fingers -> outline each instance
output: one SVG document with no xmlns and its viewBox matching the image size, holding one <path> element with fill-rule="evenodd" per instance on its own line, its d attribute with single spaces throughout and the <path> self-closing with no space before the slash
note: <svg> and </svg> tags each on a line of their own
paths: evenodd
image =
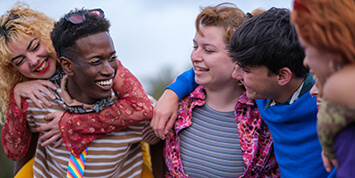
<svg viewBox="0 0 355 178">
<path fill-rule="evenodd" d="M 44 119 L 47 121 L 51 121 L 49 122 L 45 125 L 43 125 L 37 128 L 36 129 L 37 132 L 40 132 L 52 130 L 57 132 L 58 130 L 59 132 L 59 127 L 58 123 L 61 117 L 61 115 L 65 112 L 53 112 L 55 113 L 50 113 L 44 116 Z"/>
<path fill-rule="evenodd" d="M 50 130 L 52 128 L 52 124 L 51 123 L 47 123 L 49 124 L 43 125 L 41 126 L 36 128 L 36 132 L 42 132 Z"/>
<path fill-rule="evenodd" d="M 54 112 L 52 113 L 46 114 L 44 117 L 45 120 L 49 121 L 55 118 L 57 113 L 58 112 Z"/>
<path fill-rule="evenodd" d="M 161 116 L 157 123 L 156 128 L 156 132 L 157 136 L 161 138 L 163 140 L 165 140 L 165 127 L 168 120 L 169 116 L 162 115 L 164 116 Z"/>
<path fill-rule="evenodd" d="M 45 146 L 50 144 L 56 141 L 61 138 L 60 132 L 58 133 L 54 133 L 50 131 L 51 132 L 48 132 L 40 137 L 39 136 L 39 141 L 43 141 L 43 144 L 42 142 L 41 146 Z M 54 144 L 57 145 L 57 144 L 58 143 Z"/>
<path fill-rule="evenodd" d="M 40 100 L 46 105 L 49 107 L 51 107 L 52 106 L 50 102 L 47 99 L 42 93 L 44 93 L 52 99 L 55 99 L 55 95 L 50 92 L 47 88 L 43 87 L 39 90 L 41 91 L 34 92 L 36 93 L 35 96 L 36 96 L 38 100 Z"/>
<path fill-rule="evenodd" d="M 58 88 L 55 86 L 56 85 L 51 82 L 47 80 L 39 80 L 42 81 L 42 85 L 46 86 L 54 90 L 55 90 Z"/>
<path fill-rule="evenodd" d="M 168 134 L 168 131 L 173 128 L 173 124 L 175 123 L 177 116 L 177 112 L 174 112 L 169 119 L 167 124 L 166 125 L 164 132 L 164 135 Z"/>
<path fill-rule="evenodd" d="M 165 127 L 165 124 L 167 119 L 164 118 L 169 118 L 164 116 L 165 114 L 160 113 L 158 110 L 154 110 L 154 112 L 153 117 L 150 124 L 154 131 L 156 135 L 162 139 L 165 139 L 164 131 L 163 131 Z"/>
<path fill-rule="evenodd" d="M 63 139 L 61 137 L 54 146 L 56 148 L 62 145 L 63 143 Z"/>
<path fill-rule="evenodd" d="M 332 164 L 335 168 L 339 169 L 339 165 L 338 164 L 337 159 L 332 159 L 330 160 Z"/>
<path fill-rule="evenodd" d="M 51 121 L 44 125 L 39 127 L 35 130 L 39 132 L 48 131 L 48 132 L 39 137 L 39 141 L 43 141 L 43 144 L 42 142 L 41 146 L 45 146 L 51 144 L 56 141 L 58 142 L 53 146 L 56 147 L 60 146 L 63 142 L 62 138 L 61 137 L 61 133 L 59 129 L 58 121 L 59 121 L 61 117 L 64 112 L 53 112 L 55 113 L 50 113 L 44 116 L 44 119 L 48 121 Z"/>
<path fill-rule="evenodd" d="M 50 107 L 52 105 L 44 95 L 48 95 L 51 99 L 55 99 L 55 95 L 52 93 L 50 91 L 47 87 L 48 87 L 54 90 L 56 89 L 56 87 L 52 82 L 45 80 L 31 80 L 33 81 L 22 82 L 16 85 L 14 91 L 15 100 L 17 105 L 20 105 L 21 97 L 23 97 L 30 98 L 38 108 L 43 108 L 41 102 L 40 104 L 39 100 L 43 102 L 46 105 Z"/>
<path fill-rule="evenodd" d="M 331 161 L 329 160 L 331 159 L 329 159 L 325 156 L 324 151 L 322 151 L 321 156 L 322 156 L 323 164 L 327 172 L 331 172 L 333 166 Z"/>
<path fill-rule="evenodd" d="M 41 109 L 43 108 L 42 104 L 41 104 L 35 95 L 31 95 L 27 97 L 30 98 L 37 107 Z"/>
</svg>

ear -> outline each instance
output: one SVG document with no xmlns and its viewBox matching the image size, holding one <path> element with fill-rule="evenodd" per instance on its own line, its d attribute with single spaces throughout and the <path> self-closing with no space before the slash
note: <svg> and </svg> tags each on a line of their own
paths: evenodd
<svg viewBox="0 0 355 178">
<path fill-rule="evenodd" d="M 291 70 L 287 67 L 284 67 L 279 70 L 279 74 L 277 74 L 277 81 L 280 86 L 284 86 L 289 83 L 292 78 L 293 74 Z"/>
<path fill-rule="evenodd" d="M 73 76 L 74 74 L 74 63 L 69 59 L 63 56 L 61 57 L 60 58 L 60 62 L 61 66 L 65 73 L 69 76 Z"/>
</svg>

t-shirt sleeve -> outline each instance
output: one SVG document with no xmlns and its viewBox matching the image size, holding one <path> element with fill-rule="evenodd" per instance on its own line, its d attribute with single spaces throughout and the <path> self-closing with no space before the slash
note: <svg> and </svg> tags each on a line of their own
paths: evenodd
<svg viewBox="0 0 355 178">
<path fill-rule="evenodd" d="M 176 93 L 178 96 L 180 101 L 183 97 L 184 97 L 191 93 L 198 85 L 195 81 L 195 76 L 193 68 L 192 68 L 188 70 L 179 75 L 174 82 L 167 86 L 165 89 L 170 89 Z"/>
</svg>

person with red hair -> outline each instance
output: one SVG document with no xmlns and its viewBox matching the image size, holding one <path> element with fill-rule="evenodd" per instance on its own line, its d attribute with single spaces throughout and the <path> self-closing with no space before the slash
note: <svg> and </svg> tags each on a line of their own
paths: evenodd
<svg viewBox="0 0 355 178">
<path fill-rule="evenodd" d="M 304 65 L 310 68 L 318 80 L 318 89 L 319 95 L 322 99 L 318 116 L 318 121 L 317 126 L 319 138 L 324 152 L 326 168 L 330 169 L 328 159 L 338 168 L 337 177 L 353 177 L 355 173 L 354 167 L 355 161 L 355 96 L 353 91 L 355 90 L 355 83 L 351 81 L 355 78 L 355 14 L 355 1 L 351 0 L 295 0 L 292 15 L 292 22 L 296 28 L 300 42 L 305 51 L 306 56 L 304 60 Z"/>
</svg>

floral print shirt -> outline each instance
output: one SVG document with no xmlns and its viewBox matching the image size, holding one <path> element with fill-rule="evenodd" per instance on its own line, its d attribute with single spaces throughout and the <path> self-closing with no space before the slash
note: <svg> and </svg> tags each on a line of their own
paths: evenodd
<svg viewBox="0 0 355 178">
<path fill-rule="evenodd" d="M 245 92 L 240 97 L 235 107 L 235 119 L 242 151 L 243 161 L 244 159 L 245 171 L 241 177 L 280 177 L 279 169 L 274 155 L 272 143 L 272 138 L 267 126 L 262 120 L 256 105 L 253 100 L 248 99 Z M 180 140 L 178 134 L 182 129 L 190 127 L 192 123 L 192 116 L 193 108 L 197 106 L 201 106 L 205 104 L 205 92 L 202 86 L 198 86 L 190 95 L 182 99 L 179 103 L 177 119 L 174 124 L 174 128 L 169 132 L 165 142 L 164 151 L 164 157 L 168 170 L 166 177 L 189 177 L 184 170 L 181 162 L 180 151 Z"/>
</svg>

